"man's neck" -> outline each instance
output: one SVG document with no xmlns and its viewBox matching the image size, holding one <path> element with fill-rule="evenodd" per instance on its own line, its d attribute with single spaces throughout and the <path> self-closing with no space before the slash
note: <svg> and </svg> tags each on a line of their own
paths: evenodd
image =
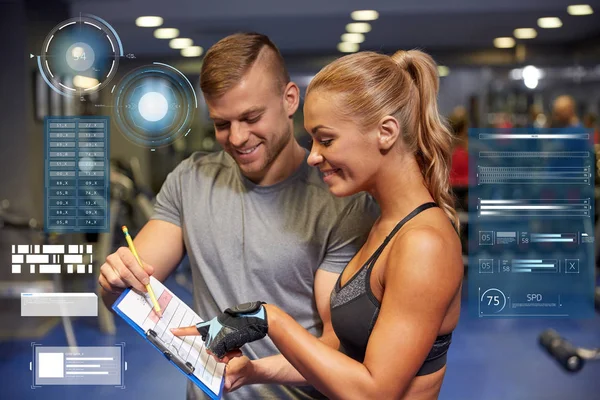
<svg viewBox="0 0 600 400">
<path fill-rule="evenodd" d="M 291 141 L 285 146 L 277 157 L 268 167 L 264 175 L 260 178 L 256 179 L 252 179 L 254 183 L 260 186 L 270 186 L 280 182 L 286 179 L 296 171 L 305 159 L 305 151 L 297 142 L 293 136 Z"/>
</svg>

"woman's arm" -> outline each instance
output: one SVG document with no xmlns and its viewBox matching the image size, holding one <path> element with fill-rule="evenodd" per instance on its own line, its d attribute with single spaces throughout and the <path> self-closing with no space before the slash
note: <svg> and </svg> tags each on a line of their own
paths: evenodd
<svg viewBox="0 0 600 400">
<path fill-rule="evenodd" d="M 246 357 L 237 357 L 228 362 L 226 373 L 225 391 L 233 391 L 244 385 L 260 383 L 267 384 L 308 385 L 307 380 L 281 355 L 281 354 L 254 360 L 250 360 Z M 323 324 L 323 331 L 318 340 L 336 350 L 339 346 L 339 342 L 331 325 L 330 304 L 330 295 L 338 278 L 339 274 L 326 271 L 321 269 L 316 272 L 314 284 L 315 299 L 318 312 Z"/>
<path fill-rule="evenodd" d="M 309 382 L 325 395 L 332 399 L 399 398 L 405 392 L 431 349 L 450 304 L 460 287 L 463 271 L 460 249 L 455 242 L 451 243 L 431 228 L 418 228 L 406 233 L 390 250 L 384 278 L 385 289 L 379 316 L 368 343 L 365 359 L 362 364 L 331 348 L 312 336 L 288 315 L 274 305 L 265 305 L 268 321 L 268 334 L 284 356 Z"/>
</svg>

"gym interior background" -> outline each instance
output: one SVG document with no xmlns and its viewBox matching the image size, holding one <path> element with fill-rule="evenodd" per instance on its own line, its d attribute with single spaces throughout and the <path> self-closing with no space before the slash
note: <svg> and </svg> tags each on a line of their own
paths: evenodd
<svg viewBox="0 0 600 400">
<path fill-rule="evenodd" d="M 184 398 L 185 378 L 161 359 L 158 353 L 145 351 L 147 345 L 119 319 L 101 312 L 99 318 L 20 317 L 20 292 L 29 290 L 68 291 L 94 291 L 98 270 L 104 256 L 125 242 L 119 234 L 45 236 L 39 231 L 44 209 L 44 115 L 109 115 L 110 91 L 105 89 L 70 103 L 43 87 L 36 60 L 48 32 L 61 21 L 87 13 L 102 17 L 118 32 L 124 48 L 115 82 L 126 72 L 152 62 L 168 63 L 183 73 L 195 87 L 199 103 L 190 134 L 154 151 L 128 141 L 113 123 L 110 138 L 111 178 L 111 208 L 116 228 L 126 223 L 134 234 L 148 217 L 148 207 L 169 171 L 193 151 L 219 151 L 198 85 L 202 53 L 223 36 L 240 31 L 257 31 L 268 35 L 280 47 L 293 79 L 304 91 L 312 76 L 327 63 L 344 54 L 338 46 L 354 10 L 375 9 L 379 13 L 358 48 L 390 53 L 398 49 L 420 48 L 431 54 L 440 66 L 439 108 L 444 117 L 465 109 L 470 128 L 519 127 L 550 123 L 552 102 L 558 95 L 570 95 L 577 101 L 576 114 L 587 127 L 599 131 L 595 117 L 600 111 L 600 5 L 597 1 L 535 0 L 474 1 L 357 0 L 243 1 L 210 2 L 191 0 L 87 0 L 75 1 L 7 0 L 0 2 L 0 40 L 2 52 L 0 111 L 0 380 L 0 399 L 116 398 Z M 537 343 L 540 332 L 551 327 L 577 346 L 592 348 L 600 346 L 600 316 L 583 320 L 517 319 L 479 320 L 468 316 L 465 290 L 463 312 L 449 353 L 448 368 L 440 399 L 594 399 L 599 397 L 600 363 L 589 362 L 577 373 L 568 373 Z M 32 341 L 48 346 L 100 346 L 126 342 L 126 390 L 103 386 L 57 386 L 32 389 L 31 362 Z M 14 274 L 11 270 L 11 245 L 15 244 L 94 243 L 94 274 L 76 274 L 50 278 L 42 275 Z M 154 37 L 155 27 L 138 27 L 135 20 L 144 14 L 163 17 L 162 27 L 179 29 L 179 36 L 191 38 L 195 46 L 185 58 L 180 50 L 170 48 L 168 40 Z M 189 272 L 184 264 L 166 284 L 190 305 Z M 585 2 L 595 11 L 588 15 L 570 15 L 568 5 Z M 540 17 L 559 17 L 563 25 L 552 30 L 539 27 Z M 539 76 L 534 85 L 523 79 L 523 66 L 534 65 Z M 308 146 L 300 109 L 295 118 L 299 141 Z M 535 38 L 525 39 L 514 30 L 518 28 L 535 28 Z M 457 194 L 464 193 L 464 187 L 456 186 Z M 596 201 L 600 191 L 596 184 Z"/>
</svg>

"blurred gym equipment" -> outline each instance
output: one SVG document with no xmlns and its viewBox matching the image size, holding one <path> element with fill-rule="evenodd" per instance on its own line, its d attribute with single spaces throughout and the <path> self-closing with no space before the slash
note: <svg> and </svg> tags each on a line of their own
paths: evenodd
<svg viewBox="0 0 600 400">
<path fill-rule="evenodd" d="M 565 339 L 559 333 L 552 329 L 547 329 L 541 333 L 538 339 L 540 345 L 566 370 L 570 372 L 577 372 L 582 369 L 586 361 L 593 361 L 600 360 L 600 348 L 594 349 L 589 349 L 575 346 Z M 600 225 L 596 220 L 595 237 L 595 252 L 596 276 L 598 276 L 600 253 Z M 599 214 L 600 200 L 600 189 L 596 185 L 595 192 L 595 219 L 597 220 Z M 594 303 L 596 311 L 600 313 L 600 287 L 596 286 L 595 291 Z M 595 159 L 600 161 L 600 145 L 595 145 Z M 596 183 L 600 178 L 600 164 L 596 163 Z"/>
<path fill-rule="evenodd" d="M 566 371 L 575 373 L 579 371 L 583 368 L 586 361 L 595 361 L 600 360 L 600 348 L 591 349 L 575 346 L 565 339 L 559 333 L 552 329 L 548 329 L 539 336 L 539 343 Z M 595 289 L 595 305 L 596 311 L 600 312 L 600 286 Z"/>
</svg>

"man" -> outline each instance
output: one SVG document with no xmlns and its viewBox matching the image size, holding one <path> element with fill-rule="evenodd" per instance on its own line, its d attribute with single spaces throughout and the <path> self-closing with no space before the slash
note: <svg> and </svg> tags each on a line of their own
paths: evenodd
<svg viewBox="0 0 600 400">
<path fill-rule="evenodd" d="M 293 132 L 293 116 L 299 105 L 299 88 L 290 79 L 278 50 L 266 36 L 255 34 L 236 34 L 221 40 L 208 51 L 203 62 L 200 80 L 217 139 L 225 151 L 203 156 L 195 153 L 169 174 L 157 198 L 154 216 L 135 238 L 135 245 L 145 265 L 144 269 L 137 266 L 131 253 L 124 247 L 108 257 L 102 268 L 99 282 L 104 289 L 103 298 L 106 304 L 114 302 L 119 291 L 131 286 L 142 292 L 150 274 L 162 281 L 171 274 L 187 251 L 191 263 L 194 292 L 194 308 L 203 319 L 209 319 L 228 307 L 258 298 L 278 305 L 287 311 L 308 330 L 329 345 L 337 347 L 338 343 L 330 323 L 329 296 L 339 274 L 364 242 L 377 213 L 377 206 L 364 194 L 346 198 L 337 198 L 330 194 L 318 171 L 305 163 L 309 153 L 296 142 Z M 247 357 L 237 357 L 227 366 L 226 391 L 253 383 L 303 384 L 305 380 L 281 355 L 277 355 L 272 342 L 262 341 L 243 348 Z M 313 388 L 275 385 L 252 385 L 244 387 L 226 396 L 233 399 L 275 398 L 280 399 L 317 398 L 321 396 Z M 200 397 L 200 390 L 189 384 L 188 398 Z"/>
<path fill-rule="evenodd" d="M 576 113 L 576 103 L 572 96 L 562 95 L 555 99 L 553 106 L 553 120 L 552 127 L 555 128 L 578 127 L 582 127 Z"/>
</svg>

